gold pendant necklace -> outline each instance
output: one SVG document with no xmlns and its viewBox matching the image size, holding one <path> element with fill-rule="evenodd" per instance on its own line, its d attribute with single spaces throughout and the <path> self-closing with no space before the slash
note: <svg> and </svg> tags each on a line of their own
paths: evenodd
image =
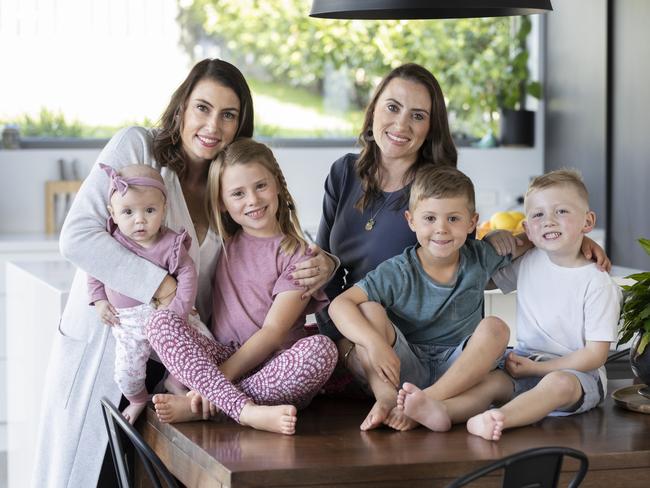
<svg viewBox="0 0 650 488">
<path fill-rule="evenodd" d="M 381 210 L 385 207 L 388 202 L 390 198 L 391 197 L 386 197 L 383 204 L 381 205 L 377 211 L 375 211 L 373 215 L 369 218 L 364 227 L 366 231 L 371 231 L 374 227 L 376 223 L 376 219 L 375 219 Z"/>
</svg>

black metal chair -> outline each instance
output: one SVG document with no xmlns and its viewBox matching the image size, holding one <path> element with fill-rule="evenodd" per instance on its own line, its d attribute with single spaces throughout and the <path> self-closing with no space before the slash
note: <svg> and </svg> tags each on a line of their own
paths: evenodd
<svg viewBox="0 0 650 488">
<path fill-rule="evenodd" d="M 502 488 L 552 488 L 557 487 L 564 456 L 572 457 L 580 461 L 580 465 L 576 474 L 569 484 L 569 488 L 578 487 L 584 478 L 588 468 L 588 458 L 583 452 L 571 448 L 561 447 L 543 447 L 522 451 L 506 457 L 459 478 L 450 484 L 447 488 L 456 488 L 464 486 L 492 472 L 500 469 L 504 470 Z"/>
<path fill-rule="evenodd" d="M 109 442 L 120 488 L 131 488 L 132 484 L 132 474 L 130 470 L 126 452 L 123 445 L 123 440 L 127 439 L 134 448 L 153 486 L 157 488 L 167 487 L 172 488 L 178 488 L 177 482 L 156 454 L 144 440 L 137 430 L 125 419 L 119 411 L 105 396 L 101 401 L 103 414 L 109 438 Z"/>
</svg>

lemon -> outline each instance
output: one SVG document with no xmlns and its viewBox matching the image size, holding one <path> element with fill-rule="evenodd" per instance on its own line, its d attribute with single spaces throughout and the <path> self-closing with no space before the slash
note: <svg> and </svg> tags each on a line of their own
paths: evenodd
<svg viewBox="0 0 650 488">
<path fill-rule="evenodd" d="M 491 228 L 490 222 L 488 221 L 484 221 L 477 227 L 476 236 L 477 239 L 482 239 L 486 234 L 490 232 Z"/>
<path fill-rule="evenodd" d="M 490 219 L 490 225 L 493 230 L 498 229 L 510 230 L 511 232 L 517 226 L 518 220 L 509 213 L 504 211 L 494 213 Z"/>
<path fill-rule="evenodd" d="M 523 225 L 525 219 L 521 219 L 518 223 L 514 230 L 512 231 L 514 235 L 515 234 L 520 234 L 525 232 Z"/>
<path fill-rule="evenodd" d="M 509 211 L 508 214 L 510 215 L 518 222 L 522 221 L 525 217 L 525 214 L 519 211 Z"/>
</svg>

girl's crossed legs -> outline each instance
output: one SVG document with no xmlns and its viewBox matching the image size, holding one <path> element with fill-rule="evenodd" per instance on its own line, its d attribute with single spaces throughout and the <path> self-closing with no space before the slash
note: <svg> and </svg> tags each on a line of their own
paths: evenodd
<svg viewBox="0 0 650 488">
<path fill-rule="evenodd" d="M 288 434 L 295 433 L 296 405 L 300 407 L 307 405 L 329 377 L 336 364 L 337 352 L 334 343 L 324 336 L 316 335 L 299 340 L 289 349 L 265 363 L 258 369 L 235 385 L 222 374 L 218 367 L 236 351 L 231 347 L 220 344 L 197 333 L 175 314 L 167 310 L 161 310 L 153 314 L 147 325 L 147 334 L 151 344 L 168 370 L 190 388 L 197 391 L 235 421 L 255 428 Z"/>
</svg>

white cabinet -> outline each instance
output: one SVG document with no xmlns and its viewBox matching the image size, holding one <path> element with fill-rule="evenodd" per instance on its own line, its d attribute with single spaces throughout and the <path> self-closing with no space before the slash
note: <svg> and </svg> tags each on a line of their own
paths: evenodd
<svg viewBox="0 0 650 488">
<path fill-rule="evenodd" d="M 48 364 L 51 347 L 75 272 L 75 267 L 66 261 L 60 259 L 53 261 L 14 261 L 7 264 L 6 272 L 8 285 L 7 296 L 7 432 L 8 488 L 18 488 L 29 486 L 33 468 L 45 377 L 44 367 Z"/>
<path fill-rule="evenodd" d="M 484 316 L 495 316 L 503 320 L 508 326 L 510 330 L 510 335 L 509 346 L 514 346 L 516 343 L 516 291 L 505 295 L 501 291 L 497 289 L 485 291 L 484 296 Z"/>
<path fill-rule="evenodd" d="M 6 388 L 7 380 L 6 374 L 7 360 L 6 331 L 6 294 L 7 290 L 5 278 L 6 262 L 15 260 L 62 259 L 58 250 L 58 237 L 41 234 L 0 234 L 0 451 L 6 451 L 7 445 L 6 429 L 7 415 L 7 410 L 6 406 L 7 400 Z"/>
</svg>

